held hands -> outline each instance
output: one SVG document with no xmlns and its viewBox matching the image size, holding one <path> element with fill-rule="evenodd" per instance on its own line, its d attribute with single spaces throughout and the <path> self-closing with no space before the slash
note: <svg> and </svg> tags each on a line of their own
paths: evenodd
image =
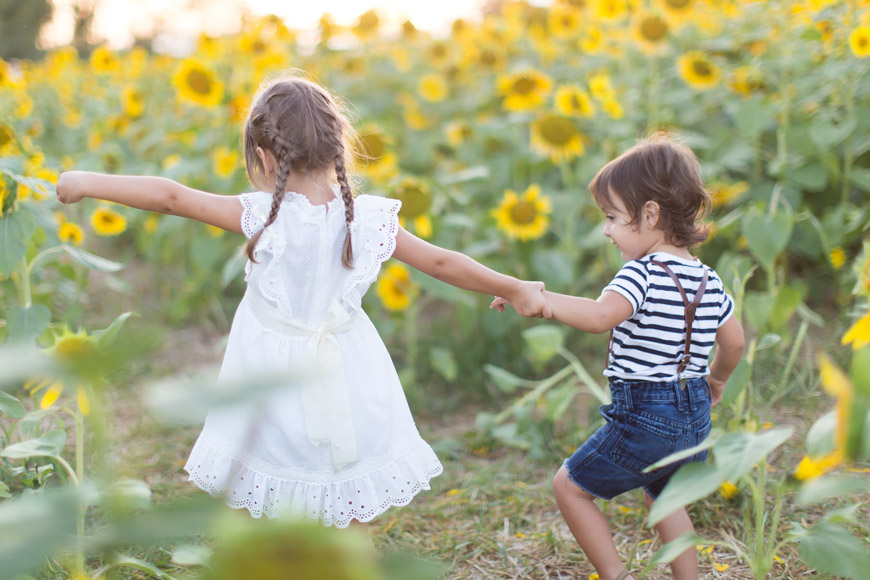
<svg viewBox="0 0 870 580">
<path fill-rule="evenodd" d="M 521 316 L 543 318 L 551 319 L 553 315 L 551 307 L 544 297 L 545 286 L 543 282 L 535 281 L 520 281 L 518 288 L 510 297 L 495 297 L 489 308 L 503 312 L 506 305 L 512 306 Z"/>
<path fill-rule="evenodd" d="M 58 201 L 64 204 L 71 204 L 79 202 L 85 197 L 84 193 L 86 178 L 86 174 L 79 171 L 69 171 L 61 174 L 57 182 L 56 189 Z"/>
</svg>

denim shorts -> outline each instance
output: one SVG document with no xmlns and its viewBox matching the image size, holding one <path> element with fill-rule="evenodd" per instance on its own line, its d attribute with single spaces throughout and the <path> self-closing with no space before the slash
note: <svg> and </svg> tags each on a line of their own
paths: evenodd
<svg viewBox="0 0 870 580">
<path fill-rule="evenodd" d="M 599 412 L 608 422 L 599 429 L 564 462 L 571 480 L 581 488 L 594 496 L 608 500 L 629 490 L 643 488 L 653 499 L 659 495 L 675 471 L 684 463 L 706 460 L 706 450 L 679 462 L 645 473 L 644 468 L 671 454 L 697 445 L 707 437 L 711 428 L 711 397 L 706 378 L 687 379 L 684 389 L 679 381 L 667 382 L 626 381 L 619 379 L 610 379 L 612 403 L 600 407 Z"/>
</svg>

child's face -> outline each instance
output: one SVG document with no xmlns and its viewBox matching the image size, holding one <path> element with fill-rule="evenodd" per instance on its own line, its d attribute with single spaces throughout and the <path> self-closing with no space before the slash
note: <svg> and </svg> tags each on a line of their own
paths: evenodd
<svg viewBox="0 0 870 580">
<path fill-rule="evenodd" d="M 605 223 L 604 234 L 619 250 L 623 259 L 627 261 L 640 258 L 652 252 L 664 239 L 663 232 L 655 227 L 657 221 L 657 213 L 651 214 L 653 208 L 657 212 L 657 205 L 655 208 L 645 207 L 639 223 L 632 224 L 633 216 L 628 213 L 622 201 L 618 195 L 610 195 L 609 206 L 601 208 L 605 216 Z"/>
</svg>

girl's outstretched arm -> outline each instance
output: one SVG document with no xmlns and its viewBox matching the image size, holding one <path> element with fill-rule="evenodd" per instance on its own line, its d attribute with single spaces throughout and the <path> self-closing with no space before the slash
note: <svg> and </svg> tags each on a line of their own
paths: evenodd
<svg viewBox="0 0 870 580">
<path fill-rule="evenodd" d="M 192 189 L 167 178 L 148 176 L 123 176 L 77 171 L 62 173 L 57 184 L 57 197 L 60 202 L 66 204 L 75 203 L 86 197 L 119 203 L 130 207 L 189 218 L 233 232 L 242 234 L 241 223 L 242 206 L 235 196 L 223 196 Z"/>
<path fill-rule="evenodd" d="M 464 254 L 433 245 L 411 234 L 400 227 L 396 239 L 396 247 L 393 257 L 424 273 L 454 286 L 471 291 L 509 297 L 511 305 L 522 315 L 550 318 L 552 314 L 543 294 L 544 286 L 542 282 L 521 281 L 513 277 L 501 274 L 486 267 Z"/>
<path fill-rule="evenodd" d="M 609 331 L 632 314 L 632 307 L 628 300 L 617 292 L 609 291 L 604 292 L 597 300 L 545 291 L 543 296 L 551 306 L 553 317 L 565 324 L 586 332 L 599 333 Z M 506 297 L 498 297 L 492 301 L 490 307 L 502 311 L 505 305 L 512 302 Z"/>
</svg>

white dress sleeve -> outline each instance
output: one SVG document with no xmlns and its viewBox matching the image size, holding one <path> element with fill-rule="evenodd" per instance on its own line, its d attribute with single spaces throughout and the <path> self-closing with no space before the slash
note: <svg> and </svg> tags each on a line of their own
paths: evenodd
<svg viewBox="0 0 870 580">
<path fill-rule="evenodd" d="M 391 257 L 396 247 L 396 237 L 399 229 L 398 214 L 402 204 L 399 200 L 370 195 L 361 195 L 354 200 L 354 220 L 351 227 L 352 248 L 354 255 L 353 270 L 345 280 L 340 297 L 347 306 L 359 310 L 361 306 L 362 297 L 377 277 L 382 264 Z"/>
<path fill-rule="evenodd" d="M 254 258 L 259 263 L 267 262 L 264 268 L 264 275 L 277 262 L 284 249 L 286 243 L 281 234 L 277 222 L 281 215 L 280 211 L 276 220 L 270 227 L 263 231 L 264 225 L 268 218 L 272 202 L 272 195 L 265 192 L 252 192 L 239 195 L 239 200 L 243 208 L 241 219 L 241 225 L 244 235 L 250 239 L 259 232 L 264 231 L 254 250 Z M 245 268 L 245 281 L 250 277 L 253 266 L 252 261 L 247 261 Z"/>
</svg>

